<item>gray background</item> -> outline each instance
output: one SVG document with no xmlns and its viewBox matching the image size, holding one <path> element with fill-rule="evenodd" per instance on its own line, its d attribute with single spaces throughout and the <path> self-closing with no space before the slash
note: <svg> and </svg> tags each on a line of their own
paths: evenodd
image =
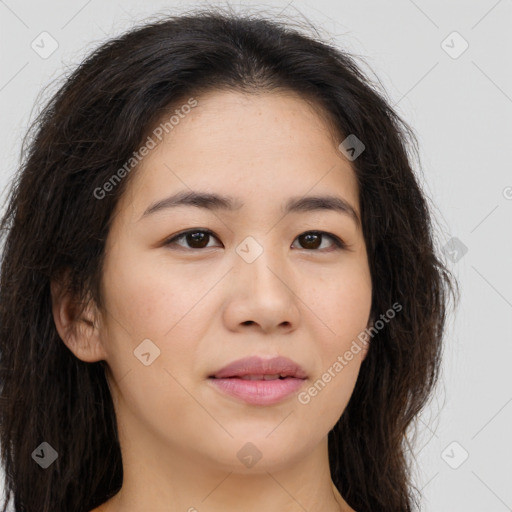
<svg viewBox="0 0 512 512">
<path fill-rule="evenodd" d="M 414 127 L 420 141 L 426 191 L 436 205 L 439 247 L 446 247 L 448 264 L 460 281 L 462 295 L 459 309 L 449 317 L 442 381 L 436 396 L 421 418 L 417 443 L 418 467 L 414 478 L 424 494 L 423 511 L 500 512 L 512 509 L 512 382 L 511 373 L 512 267 L 512 174 L 510 164 L 512 96 L 512 0 L 454 1 L 398 0 L 394 2 L 333 0 L 294 1 L 290 2 L 230 3 L 237 10 L 264 8 L 265 12 L 309 19 L 339 46 L 364 59 L 359 65 L 379 78 L 399 114 Z M 4 190 L 17 165 L 22 138 L 36 111 L 35 102 L 55 91 L 62 73 L 73 68 L 90 51 L 105 39 L 158 12 L 179 12 L 188 6 L 209 5 L 195 2 L 81 0 L 44 2 L 8 0 L 0 1 L 1 73 L 0 77 L 1 131 L 0 190 Z M 51 55 L 45 55 L 55 43 L 41 32 L 48 32 L 59 46 Z"/>
</svg>

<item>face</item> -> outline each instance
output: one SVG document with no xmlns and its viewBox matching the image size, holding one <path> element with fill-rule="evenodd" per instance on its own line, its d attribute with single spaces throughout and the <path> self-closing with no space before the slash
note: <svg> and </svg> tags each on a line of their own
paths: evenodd
<svg viewBox="0 0 512 512">
<path fill-rule="evenodd" d="M 326 437 L 343 412 L 353 391 L 365 350 L 350 350 L 368 323 L 371 303 L 371 282 L 362 229 L 357 220 L 360 215 L 356 177 L 348 161 L 337 148 L 326 123 L 308 103 L 290 92 L 247 95 L 231 92 L 216 92 L 197 97 L 198 103 L 141 162 L 119 204 L 107 242 L 103 281 L 105 304 L 100 333 L 120 430 L 141 440 L 156 453 L 168 450 L 236 471 L 244 471 L 244 454 L 262 456 L 255 468 L 262 471 L 295 461 L 313 451 Z M 211 194 L 230 198 L 232 209 L 223 201 L 199 201 L 194 204 L 171 205 L 160 202 L 180 192 Z M 220 370 L 236 360 L 257 356 L 256 366 L 240 365 L 237 376 L 221 379 Z M 313 195 L 338 199 L 338 207 L 317 207 L 321 203 L 308 201 Z M 266 370 L 284 375 L 269 382 L 261 378 Z M 277 357 L 289 358 L 303 373 L 290 363 L 277 362 L 269 366 L 268 360 Z"/>
</svg>

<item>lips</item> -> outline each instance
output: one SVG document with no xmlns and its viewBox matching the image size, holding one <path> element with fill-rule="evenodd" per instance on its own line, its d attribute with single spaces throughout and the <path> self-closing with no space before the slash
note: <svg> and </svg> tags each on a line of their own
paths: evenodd
<svg viewBox="0 0 512 512">
<path fill-rule="evenodd" d="M 307 377 L 305 371 L 296 363 L 290 359 L 280 356 L 269 359 L 265 359 L 257 356 L 253 356 L 232 362 L 211 376 L 212 378 L 253 377 L 268 377 L 275 378 L 284 377 L 282 378 L 290 377 L 302 379 Z"/>
<path fill-rule="evenodd" d="M 226 394 L 253 405 L 269 405 L 282 401 L 302 386 L 307 377 L 306 373 L 297 363 L 283 356 L 267 359 L 257 356 L 253 356 L 232 362 L 210 376 L 209 380 L 215 388 Z"/>
</svg>

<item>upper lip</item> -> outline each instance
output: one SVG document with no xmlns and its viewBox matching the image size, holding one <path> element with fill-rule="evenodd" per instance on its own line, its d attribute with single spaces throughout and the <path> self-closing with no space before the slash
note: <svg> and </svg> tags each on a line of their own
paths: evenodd
<svg viewBox="0 0 512 512">
<path fill-rule="evenodd" d="M 259 356 L 251 356 L 234 361 L 216 372 L 209 377 L 218 378 L 241 377 L 249 375 L 274 375 L 278 374 L 284 377 L 293 377 L 303 379 L 307 377 L 306 372 L 294 361 L 286 357 L 281 356 L 269 358 L 263 358 Z"/>
</svg>

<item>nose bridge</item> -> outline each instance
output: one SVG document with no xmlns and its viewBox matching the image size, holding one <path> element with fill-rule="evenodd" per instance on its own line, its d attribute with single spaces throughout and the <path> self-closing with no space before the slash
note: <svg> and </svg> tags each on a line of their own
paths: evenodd
<svg viewBox="0 0 512 512">
<path fill-rule="evenodd" d="M 275 273 L 281 272 L 284 267 L 283 262 L 279 260 L 283 258 L 276 249 L 271 246 L 271 237 L 262 235 L 256 237 L 250 235 L 245 238 L 236 248 L 237 257 L 236 264 L 241 274 L 247 274 L 249 279 L 259 284 L 261 283 L 272 286 L 275 280 L 282 285 L 281 281 L 276 277 Z"/>
<path fill-rule="evenodd" d="M 261 234 L 254 236 L 247 236 L 236 248 L 237 256 L 235 266 L 239 281 L 249 288 L 251 297 L 261 305 L 266 305 L 277 309 L 288 308 L 293 300 L 292 284 L 286 268 L 286 255 L 278 248 L 272 246 L 272 237 Z"/>
</svg>

